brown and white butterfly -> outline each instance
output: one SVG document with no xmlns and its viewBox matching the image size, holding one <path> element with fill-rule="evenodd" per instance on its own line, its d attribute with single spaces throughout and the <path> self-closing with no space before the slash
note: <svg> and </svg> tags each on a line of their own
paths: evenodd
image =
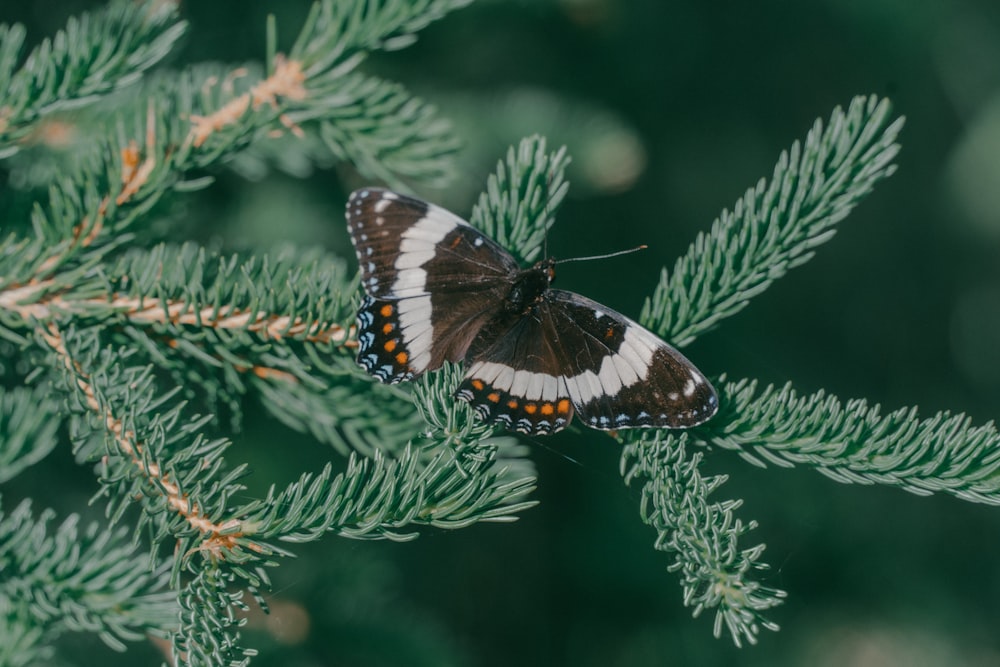
<svg viewBox="0 0 1000 667">
<path fill-rule="evenodd" d="M 552 288 L 555 261 L 547 258 L 523 270 L 509 252 L 454 214 L 421 200 L 378 188 L 355 190 L 347 204 L 347 223 L 361 268 L 366 297 L 358 313 L 359 364 L 382 382 L 393 383 L 412 379 L 447 362 L 465 362 L 465 377 L 455 395 L 472 405 L 482 420 L 528 434 L 549 434 L 567 427 L 575 413 L 588 426 L 604 430 L 640 427 L 689 428 L 707 421 L 718 409 L 717 393 L 703 374 L 677 350 L 632 320 L 584 296 Z"/>
</svg>

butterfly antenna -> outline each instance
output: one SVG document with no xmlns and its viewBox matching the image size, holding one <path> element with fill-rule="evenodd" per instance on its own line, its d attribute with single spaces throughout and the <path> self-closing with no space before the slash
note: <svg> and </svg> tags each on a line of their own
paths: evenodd
<svg viewBox="0 0 1000 667">
<path fill-rule="evenodd" d="M 542 258 L 548 258 L 549 256 L 547 248 L 548 242 L 548 233 L 551 227 L 546 227 L 544 231 L 543 240 L 543 247 Z M 548 203 L 546 203 L 546 216 L 550 215 L 548 208 Z"/>
<path fill-rule="evenodd" d="M 582 257 L 578 257 L 558 260 L 554 263 L 560 264 L 569 262 L 586 261 L 610 258 L 635 252 L 642 250 L 647 249 L 647 245 L 644 244 L 630 249 L 622 250 L 611 253 L 601 255 Z"/>
</svg>

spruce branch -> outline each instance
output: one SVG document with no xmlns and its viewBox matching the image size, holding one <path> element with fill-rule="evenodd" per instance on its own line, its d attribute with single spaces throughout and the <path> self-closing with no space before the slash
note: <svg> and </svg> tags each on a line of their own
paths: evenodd
<svg viewBox="0 0 1000 667">
<path fill-rule="evenodd" d="M 416 33 L 452 11 L 468 5 L 472 0 L 418 0 L 414 2 L 399 2 L 395 0 L 362 0 L 351 3 L 323 0 L 314 4 L 297 41 L 289 53 L 290 57 L 303 63 L 307 73 L 311 76 L 326 72 L 339 75 L 355 68 L 371 51 L 400 49 L 413 43 Z"/>
<path fill-rule="evenodd" d="M 241 511 L 248 517 L 245 524 L 262 527 L 255 534 L 260 538 L 297 542 L 313 539 L 327 530 L 353 537 L 377 537 L 406 540 L 416 537 L 414 532 L 397 532 L 402 528 L 423 525 L 457 529 L 482 521 L 511 521 L 536 502 L 521 500 L 534 489 L 535 477 L 515 461 L 525 453 L 511 446 L 508 438 L 492 438 L 490 429 L 470 419 L 468 406 L 450 398 L 462 377 L 461 368 L 450 364 L 439 372 L 423 376 L 416 385 L 414 400 L 428 424 L 419 443 L 407 445 L 399 454 L 390 458 L 377 449 L 369 459 L 350 455 L 347 470 L 335 477 L 329 465 L 318 475 L 307 474 L 279 494 L 273 487 L 264 502 Z"/>
<path fill-rule="evenodd" d="M 30 389 L 24 388 L 0 389 L 0 484 L 15 477 L 23 470 L 44 458 L 58 444 L 57 431 L 60 425 L 59 406 L 50 396 L 47 387 L 37 386 Z"/>
<path fill-rule="evenodd" d="M 45 636 L 45 630 L 28 611 L 12 607 L 7 600 L 0 598 L 0 636 L 3 640 L 0 644 L 0 664 L 16 667 L 23 667 L 27 665 L 40 664 L 51 659 L 54 649 Z"/>
<path fill-rule="evenodd" d="M 486 189 L 479 199 L 470 216 L 470 222 L 506 248 L 525 264 L 532 263 L 541 251 L 546 234 L 554 222 L 554 212 L 569 189 L 564 174 L 569 161 L 565 146 L 551 153 L 547 152 L 545 138 L 536 135 L 521 140 L 516 148 L 509 149 L 505 160 L 498 162 L 495 173 L 488 177 Z"/>
<path fill-rule="evenodd" d="M 221 79 L 194 80 L 191 71 L 173 79 L 161 79 L 162 88 L 152 95 L 142 111 L 120 118 L 116 141 L 107 141 L 73 176 L 61 179 L 50 188 L 48 207 L 36 209 L 32 222 L 49 249 L 57 249 L 39 263 L 29 282 L 37 283 L 29 297 L 43 301 L 63 286 L 49 281 L 55 272 L 94 257 L 93 253 L 125 232 L 169 191 L 185 186 L 186 173 L 228 160 L 260 137 L 275 132 L 304 132 L 295 120 L 333 124 L 350 134 L 352 125 L 371 135 L 372 119 L 395 117 L 396 121 L 378 123 L 380 133 L 384 126 L 387 137 L 364 140 L 393 146 L 397 157 L 387 157 L 391 165 L 414 176 L 423 168 L 416 164 L 432 154 L 443 160 L 455 145 L 431 110 L 415 99 L 404 100 L 402 90 L 390 84 L 358 87 L 358 77 L 347 78 L 343 64 L 325 57 L 315 60 L 317 44 L 327 44 L 344 28 L 363 32 L 357 44 L 345 43 L 346 52 L 363 56 L 362 48 L 384 47 L 399 30 L 407 34 L 462 3 L 431 2 L 421 9 L 406 3 L 369 3 L 365 21 L 359 24 L 318 20 L 346 3 L 318 2 L 293 51 L 307 54 L 306 60 L 275 55 L 266 78 L 250 81 L 247 70 L 238 70 Z M 339 104 L 350 106 L 359 93 L 375 98 L 344 118 Z M 347 92 L 337 103 L 329 96 L 342 88 Z M 403 155 L 411 155 L 415 166 L 411 171 Z"/>
<path fill-rule="evenodd" d="M 836 108 L 825 130 L 818 119 L 801 147 L 798 141 L 778 159 L 770 185 L 763 179 L 738 201 L 732 212 L 724 211 L 707 234 L 700 233 L 685 256 L 678 260 L 672 273 L 662 270 L 660 282 L 644 306 L 639 321 L 681 347 L 739 310 L 789 270 L 811 259 L 815 248 L 834 236 L 835 226 L 876 183 L 896 170 L 891 161 L 899 150 L 895 140 L 902 125 L 902 118 L 888 124 L 890 104 L 873 96 L 855 98 L 846 112 Z M 750 571 L 766 567 L 756 561 L 763 552 L 763 545 L 739 551 L 735 540 L 756 524 L 733 522 L 731 513 L 740 503 L 707 504 L 704 497 L 724 480 L 718 476 L 705 483 L 697 475 L 698 456 L 686 457 L 683 444 L 689 439 L 732 447 L 755 444 L 769 414 L 779 448 L 788 446 L 783 439 L 795 425 L 817 424 L 803 404 L 797 413 L 790 404 L 779 416 L 776 404 L 769 412 L 746 395 L 737 403 L 724 393 L 720 398 L 721 414 L 679 439 L 677 448 L 664 450 L 660 438 L 626 435 L 620 466 L 627 482 L 635 476 L 643 478 L 643 519 L 658 531 L 657 547 L 676 553 L 675 568 L 682 572 L 685 604 L 694 607 L 696 616 L 702 609 L 717 608 L 714 632 L 719 637 L 724 624 L 735 643 L 755 642 L 760 629 L 778 629 L 761 614 L 782 601 L 786 594 L 746 579 Z M 677 513 L 689 507 L 700 508 L 705 521 L 682 521 Z M 740 423 L 745 430 L 744 438 L 705 437 L 702 433 L 739 433 Z M 828 465 L 835 475 L 846 465 Z M 684 532 L 692 525 L 710 529 Z"/>
<path fill-rule="evenodd" d="M 35 660 L 51 626 L 97 631 L 113 646 L 152 629 L 172 632 L 175 662 L 194 665 L 243 664 L 255 653 L 240 638 L 250 594 L 261 604 L 269 569 L 291 554 L 290 545 L 332 534 L 354 538 L 411 539 L 424 525 L 458 529 L 479 521 L 511 521 L 530 506 L 535 477 L 524 448 L 478 423 L 465 403 L 453 400 L 462 369 L 449 365 L 407 387 L 378 385 L 362 374 L 351 359 L 357 280 L 338 259 L 307 250 L 222 255 L 194 245 L 138 247 L 160 205 L 181 192 L 209 184 L 203 174 L 271 142 L 306 137 L 366 173 L 404 188 L 406 179 L 440 182 L 456 142 L 432 108 L 397 85 L 355 71 L 370 51 L 405 47 L 419 30 L 467 0 L 363 0 L 353 3 L 322 0 L 314 8 L 288 55 L 278 54 L 272 21 L 265 68 L 207 66 L 153 75 L 124 102 L 105 95 L 139 79 L 172 46 L 183 27 L 172 11 L 149 15 L 150 4 L 115 3 L 103 19 L 82 19 L 19 65 L 24 33 L 17 26 L 0 28 L 0 82 L 17 93 L 0 110 L 0 152 L 21 146 L 49 111 L 105 97 L 111 120 L 96 124 L 94 147 L 54 178 L 26 233 L 0 238 L 0 331 L 34 367 L 33 386 L 0 392 L 0 482 L 45 455 L 56 440 L 58 406 L 69 399 L 67 423 L 79 461 L 97 462 L 111 524 L 132 520 L 134 542 L 148 543 L 149 554 L 119 548 L 125 531 L 80 534 L 72 521 L 49 538 L 49 514 L 0 518 L 0 565 L 13 575 L 0 585 L 0 656 L 14 652 L 11 662 Z M 722 411 L 710 423 L 682 434 L 647 431 L 625 435 L 620 469 L 627 484 L 641 484 L 641 518 L 656 530 L 656 549 L 669 552 L 694 615 L 714 609 L 716 636 L 726 629 L 738 645 L 755 642 L 761 629 L 777 629 L 761 616 L 785 595 L 758 582 L 763 546 L 740 547 L 738 541 L 757 524 L 735 518 L 741 501 L 712 500 L 726 477 L 703 475 L 688 443 L 717 444 L 758 463 L 806 463 L 839 480 L 891 484 L 919 493 L 944 491 L 968 500 L 996 503 L 996 429 L 945 413 L 920 421 L 912 409 L 884 414 L 860 400 L 844 403 L 821 393 L 807 397 L 742 381 L 722 386 Z M 887 102 L 860 97 L 781 156 L 770 183 L 762 181 L 720 217 L 662 279 L 642 312 L 645 323 L 682 346 L 741 308 L 832 236 L 836 224 L 878 181 L 892 173 L 900 120 L 890 122 Z M 548 151 L 544 139 L 532 136 L 510 150 L 491 178 L 470 219 L 527 264 L 534 260 L 566 190 L 566 150 Z M 248 394 L 287 425 L 334 445 L 348 460 L 247 499 L 245 466 L 229 461 L 228 439 L 211 436 L 219 417 L 193 415 L 184 399 L 207 396 L 236 410 Z M 107 609 L 65 586 L 51 594 L 39 572 L 61 558 L 77 566 L 87 584 L 110 589 L 120 605 Z M 21 534 L 35 536 L 39 559 L 18 550 Z M 72 621 L 59 616 L 50 600 L 69 595 Z M 9 602 L 22 587 L 34 602 L 25 608 Z M 114 21 L 122 23 L 113 37 L 100 41 Z M 172 547 L 169 568 L 154 565 Z"/>
<path fill-rule="evenodd" d="M 241 646 L 240 630 L 246 623 L 245 612 L 250 608 L 244 600 L 244 590 L 230 590 L 236 580 L 232 572 L 221 568 L 211 567 L 199 570 L 181 593 L 179 602 L 181 608 L 179 628 L 172 637 L 175 665 L 186 665 L 190 667 L 204 667 L 248 665 L 250 658 L 258 654 L 255 650 Z"/>
<path fill-rule="evenodd" d="M 28 138 L 38 121 L 47 113 L 92 101 L 98 97 L 136 82 L 140 75 L 165 57 L 186 29 L 186 24 L 178 19 L 176 2 L 137 3 L 126 0 L 115 0 L 105 8 L 70 19 L 65 30 L 59 32 L 51 39 L 46 39 L 21 62 L 21 57 L 26 31 L 21 25 L 0 25 L 0 90 L 4 90 L 4 100 L 0 110 L 0 156 L 9 155 L 19 149 L 18 142 Z"/>
<path fill-rule="evenodd" d="M 222 454 L 228 443 L 223 440 L 209 440 L 199 433 L 206 419 L 182 420 L 183 404 L 166 405 L 178 392 L 159 393 L 149 368 L 122 364 L 135 352 L 129 349 L 111 350 L 102 347 L 96 329 L 70 331 L 68 335 L 52 322 L 40 336 L 52 354 L 51 362 L 62 375 L 65 390 L 72 399 L 69 407 L 79 418 L 72 423 L 72 434 L 77 444 L 77 453 L 82 459 L 102 462 L 104 491 L 109 497 L 108 511 L 113 521 L 118 521 L 129 504 L 138 500 L 145 510 L 136 527 L 136 535 L 147 525 L 154 527 L 156 539 L 177 535 L 186 549 L 213 548 L 217 538 L 231 534 L 232 523 L 218 519 L 224 503 L 216 486 L 209 482 L 220 473 Z M 242 472 L 238 468 L 228 475 L 231 484 Z M 198 499 L 200 490 L 205 490 L 207 499 Z M 94 435 L 104 436 L 104 443 L 95 440 Z"/>
<path fill-rule="evenodd" d="M 136 541 L 149 540 L 154 564 L 164 543 L 173 547 L 169 583 L 180 594 L 181 623 L 173 635 L 176 660 L 190 665 L 245 661 L 254 651 L 241 645 L 243 597 L 269 585 L 266 568 L 291 553 L 277 544 L 312 539 L 331 531 L 345 536 L 395 538 L 411 535 L 414 526 L 463 527 L 478 521 L 508 521 L 533 503 L 523 500 L 535 484 L 520 450 L 507 439 L 480 438 L 460 443 L 429 430 L 413 445 L 416 408 L 407 396 L 396 424 L 385 424 L 388 411 L 371 402 L 358 411 L 359 394 L 344 398 L 360 374 L 348 358 L 356 281 L 336 259 L 301 251 L 226 258 L 192 245 L 125 248 L 167 197 L 206 181 L 188 182 L 190 172 L 219 164 L 278 131 L 296 136 L 318 123 L 348 129 L 340 135 L 371 154 L 386 174 L 419 175 L 408 163 L 438 173 L 454 142 L 428 108 L 395 85 L 349 73 L 364 50 L 400 47 L 412 32 L 462 2 L 371 3 L 345 25 L 344 53 L 350 62 L 327 60 L 325 64 L 272 54 L 265 77 L 240 69 L 214 80 L 195 68 L 172 76 L 160 75 L 114 115 L 114 127 L 51 184 L 47 203 L 32 212 L 32 237 L 7 236 L 0 254 L 0 309 L 5 336 L 17 342 L 56 392 L 69 399 L 69 431 L 79 460 L 97 462 L 110 522 L 124 522 L 129 507 L 141 509 L 131 527 Z M 332 467 L 257 499 L 244 500 L 244 466 L 226 464 L 227 440 L 206 435 L 216 417 L 191 415 L 183 399 L 192 393 L 192 379 L 196 388 L 232 403 L 253 390 L 273 412 L 348 449 L 371 452 L 369 459 L 352 453 L 346 470 L 333 477 Z M 298 46 L 327 41 L 336 25 L 318 20 L 347 4 L 320 4 Z M 10 420 L 3 425 L 22 440 L 30 425 Z M 371 395 L 406 394 L 398 388 L 371 388 Z M 332 419 L 318 420 L 303 407 L 316 408 Z"/>
<path fill-rule="evenodd" d="M 180 246 L 159 245 L 150 251 L 137 249 L 124 255 L 110 271 L 104 288 L 105 300 L 91 299 L 61 311 L 93 312 L 96 307 L 105 307 L 133 325 L 155 327 L 158 333 L 182 338 L 189 329 L 216 333 L 227 349 L 270 341 L 291 340 L 319 345 L 348 345 L 349 327 L 345 323 L 354 318 L 352 299 L 356 290 L 356 278 L 349 275 L 342 261 L 320 252 L 287 248 L 265 256 L 221 256 L 190 243 Z M 225 352 L 221 347 L 214 351 L 220 355 Z"/>
<path fill-rule="evenodd" d="M 261 256 L 221 256 L 192 244 L 128 252 L 109 272 L 103 296 L 72 305 L 78 313 L 103 308 L 103 316 L 123 321 L 122 334 L 148 351 L 154 363 L 177 376 L 180 385 L 196 376 L 200 387 L 214 387 L 215 396 L 238 413 L 240 397 L 248 393 L 259 395 L 263 408 L 294 429 L 312 434 L 346 454 L 353 450 L 370 456 L 377 448 L 398 452 L 418 427 L 417 415 L 410 401 L 389 400 L 402 394 L 399 387 L 368 384 L 358 388 L 359 368 L 337 351 L 341 347 L 352 349 L 357 277 L 349 274 L 343 262 L 322 252 L 287 248 Z"/>
<path fill-rule="evenodd" d="M 371 458 L 350 457 L 346 471 L 334 477 L 329 465 L 318 475 L 306 474 L 279 494 L 272 488 L 265 500 L 248 513 L 244 525 L 261 527 L 254 534 L 256 538 L 297 542 L 310 541 L 329 531 L 353 538 L 387 538 L 403 542 L 418 537 L 413 528 L 423 525 L 454 529 L 485 521 L 516 521 L 516 514 L 533 506 L 535 502 L 519 500 L 534 489 L 534 478 L 505 479 L 506 468 L 495 466 L 497 446 L 482 442 L 475 450 L 453 451 L 446 447 L 434 447 L 431 454 L 409 447 L 393 459 L 378 452 Z M 271 545 L 273 552 L 281 550 Z"/>
<path fill-rule="evenodd" d="M 324 0 L 315 4 L 287 58 L 278 54 L 269 57 L 268 78 L 249 91 L 230 100 L 209 116 L 195 116 L 197 146 L 213 132 L 235 125 L 244 113 L 284 96 L 289 102 L 279 117 L 284 126 L 301 136 L 315 123 L 320 137 L 336 159 L 350 161 L 363 175 L 384 180 L 401 189 L 407 189 L 405 179 L 415 179 L 441 186 L 450 174 L 450 156 L 459 148 L 448 123 L 440 119 L 432 106 L 415 97 L 398 84 L 355 73 L 355 69 L 371 51 L 402 48 L 414 42 L 416 32 L 450 12 L 468 4 L 470 0 L 423 0 L 409 3 L 367 0 L 351 3 Z"/>
<path fill-rule="evenodd" d="M 673 553 L 675 562 L 667 569 L 680 573 L 684 605 L 694 608 L 694 617 L 709 609 L 715 609 L 714 634 L 719 638 L 724 626 L 738 647 L 744 641 L 754 644 L 761 628 L 777 631 L 778 626 L 762 617 L 763 612 L 780 604 L 786 594 L 782 591 L 763 586 L 749 578 L 750 574 L 768 567 L 758 561 L 764 550 L 764 545 L 740 549 L 737 544 L 740 537 L 756 527 L 756 522 L 744 523 L 732 515 L 742 501 L 709 501 L 709 497 L 726 479 L 725 475 L 703 477 L 698 470 L 702 455 L 686 453 L 687 433 L 675 435 L 665 431 L 654 431 L 628 437 L 621 456 L 621 473 L 627 485 L 639 480 L 642 485 L 640 513 L 644 521 L 657 531 L 656 549 Z"/>
<path fill-rule="evenodd" d="M 692 432 L 692 437 L 704 443 L 730 449 L 756 465 L 764 466 L 767 462 L 783 467 L 806 465 L 841 483 L 886 484 L 920 495 L 945 492 L 967 501 L 1000 505 L 1000 435 L 992 421 L 977 427 L 967 415 L 942 412 L 921 420 L 915 408 L 902 408 L 883 414 L 879 406 L 860 399 L 842 401 L 822 391 L 806 396 L 797 395 L 790 383 L 780 388 L 769 385 L 761 391 L 754 380 L 726 381 L 721 388 L 721 414 L 718 419 Z"/>
<path fill-rule="evenodd" d="M 242 608 L 241 595 L 225 588 L 237 582 L 253 593 L 270 583 L 263 568 L 290 553 L 273 543 L 277 540 L 300 542 L 333 530 L 344 536 L 406 539 L 414 535 L 398 532 L 414 524 L 456 528 L 480 521 L 506 521 L 533 503 L 518 500 L 533 489 L 533 477 L 510 481 L 494 464 L 497 446 L 483 445 L 467 456 L 439 446 L 430 456 L 409 448 L 393 460 L 377 452 L 373 459 L 351 458 L 346 471 L 332 480 L 329 466 L 318 476 L 307 474 L 280 493 L 273 489 L 265 498 L 234 507 L 229 500 L 241 491 L 242 466 L 226 472 L 221 463 L 224 441 L 209 441 L 196 432 L 205 422 L 196 418 L 184 424 L 180 405 L 167 409 L 168 396 L 159 396 L 147 368 L 120 367 L 120 360 L 129 352 L 106 353 L 92 332 L 64 333 L 52 325 L 44 339 L 66 372 L 66 390 L 77 393 L 73 408 L 83 415 L 75 433 L 83 457 L 101 460 L 112 519 L 120 519 L 125 503 L 139 501 L 144 510 L 136 530 L 149 525 L 155 542 L 171 538 L 181 556 L 173 560 L 175 586 L 183 566 L 196 577 L 182 590 L 185 607 L 190 613 L 176 638 L 188 664 L 199 664 L 199 656 L 212 656 L 217 660 L 248 654 L 239 644 L 237 612 Z M 92 434 L 109 433 L 103 450 L 86 450 Z"/>
<path fill-rule="evenodd" d="M 81 529 L 78 515 L 71 515 L 53 531 L 49 527 L 56 514 L 49 509 L 33 517 L 30 501 L 23 501 L 9 514 L 0 516 L 0 570 L 4 575 L 0 583 L 0 600 L 6 616 L 33 623 L 41 632 L 25 633 L 24 644 L 17 653 L 39 650 L 38 642 L 49 641 L 65 631 L 96 633 L 109 647 L 124 651 L 123 641 L 136 640 L 148 633 L 165 636 L 176 626 L 178 608 L 176 594 L 166 590 L 169 569 L 160 568 L 150 572 L 147 554 L 136 553 L 136 547 L 125 539 L 125 530 L 111 531 L 95 522 Z"/>
<path fill-rule="evenodd" d="M 739 200 L 731 211 L 723 211 L 708 233 L 700 233 L 685 256 L 677 260 L 673 272 L 662 271 L 659 283 L 642 310 L 640 321 L 677 346 L 684 346 L 722 320 L 742 310 L 752 297 L 761 293 L 791 269 L 811 259 L 816 247 L 834 237 L 836 225 L 875 184 L 896 171 L 892 161 L 899 150 L 896 138 L 904 123 L 901 117 L 887 125 L 891 111 L 888 101 L 873 96 L 855 98 L 846 111 L 835 109 L 826 127 L 817 119 L 802 145 L 797 142 L 779 157 L 770 183 L 762 179 Z"/>
<path fill-rule="evenodd" d="M 435 108 L 414 97 L 402 85 L 352 73 L 337 81 L 322 99 L 323 111 L 329 118 L 319 124 L 320 136 L 335 158 L 351 163 L 362 175 L 384 181 L 396 189 L 407 190 L 406 179 L 418 180 L 433 187 L 442 187 L 452 176 L 451 157 L 460 148 L 449 124 L 438 117 Z M 296 121 L 305 114 L 293 113 L 289 117 Z"/>
</svg>

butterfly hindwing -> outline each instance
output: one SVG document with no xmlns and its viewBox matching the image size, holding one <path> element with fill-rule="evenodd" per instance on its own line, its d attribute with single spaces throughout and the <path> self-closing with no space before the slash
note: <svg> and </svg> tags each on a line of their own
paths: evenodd
<svg viewBox="0 0 1000 667">
<path fill-rule="evenodd" d="M 456 393 L 457 397 L 470 403 L 482 420 L 488 423 L 498 423 L 509 429 L 529 434 L 548 434 L 563 429 L 572 419 L 574 410 L 565 382 L 556 365 L 555 351 L 551 348 L 555 332 L 547 329 L 552 323 L 532 316 L 511 319 L 513 325 L 506 327 L 494 321 L 495 330 L 485 332 L 486 347 L 467 362 L 466 377 Z M 510 319 L 501 317 L 505 323 Z"/>
<path fill-rule="evenodd" d="M 689 427 L 702 423 L 715 413 L 718 401 L 710 382 L 680 353 L 640 325 L 601 304 L 571 292 L 548 289 L 532 315 L 495 320 L 475 343 L 465 379 L 456 395 L 470 402 L 483 420 L 530 434 L 544 434 L 562 430 L 575 413 L 590 427 L 606 430 L 635 427 Z"/>
</svg>

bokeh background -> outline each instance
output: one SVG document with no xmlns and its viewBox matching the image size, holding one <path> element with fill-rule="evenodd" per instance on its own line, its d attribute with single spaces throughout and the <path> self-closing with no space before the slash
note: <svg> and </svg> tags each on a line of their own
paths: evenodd
<svg viewBox="0 0 1000 667">
<path fill-rule="evenodd" d="M 558 282 L 635 316 L 659 275 L 714 218 L 773 168 L 780 152 L 856 94 L 886 95 L 907 119 L 897 173 L 860 204 L 816 257 L 686 351 L 704 371 L 869 399 L 890 409 L 917 404 L 926 415 L 942 409 L 969 413 L 978 424 L 997 417 L 1000 395 L 1000 4 L 993 0 L 841 0 L 698 3 L 655 0 L 481 0 L 423 31 L 412 48 L 371 58 L 363 69 L 402 82 L 451 117 L 466 147 L 458 158 L 461 173 L 449 187 L 420 193 L 465 215 L 506 147 L 537 131 L 572 154 L 571 191 L 548 241 L 549 253 L 562 258 L 648 244 L 650 250 L 624 258 L 564 266 Z M 706 451 L 706 470 L 730 475 L 718 496 L 744 499 L 739 517 L 760 523 L 743 544 L 767 543 L 765 582 L 789 591 L 789 601 L 769 615 L 783 627 L 747 649 L 712 637 L 711 616 L 691 620 L 667 556 L 652 550 L 653 532 L 638 521 L 637 494 L 620 483 L 617 445 L 589 431 L 533 441 L 540 505 L 513 525 L 483 525 L 455 532 L 429 530 L 407 545 L 328 538 L 298 549 L 300 557 L 274 572 L 273 616 L 251 618 L 250 641 L 265 650 L 254 665 L 580 665 L 585 666 L 708 665 L 1000 665 L 1000 510 L 944 497 L 921 498 L 894 489 L 839 485 L 809 470 L 755 469 L 731 453 Z M 212 188 L 192 195 L 175 236 L 234 249 L 267 247 L 284 240 L 349 252 L 341 208 L 357 176 L 336 167 L 290 174 L 270 170 L 251 181 L 226 171 Z M 288 48 L 309 6 L 305 0 L 185 2 L 191 31 L 172 65 L 213 60 L 236 64 L 263 59 L 265 16 L 277 15 L 281 48 Z M 251 461 L 259 488 L 320 466 L 336 454 L 249 411 L 247 421 L 233 454 Z M 97 486 L 63 451 L 3 491 L 5 505 L 40 488 L 60 490 L 45 502 L 65 513 L 81 510 Z M 78 0 L 37 0 L 0 6 L 0 21 L 25 21 L 32 44 L 63 26 L 68 16 L 100 4 Z M 91 638 L 69 638 L 62 647 L 71 664 L 155 664 L 160 654 L 141 644 L 119 657 Z"/>
</svg>

